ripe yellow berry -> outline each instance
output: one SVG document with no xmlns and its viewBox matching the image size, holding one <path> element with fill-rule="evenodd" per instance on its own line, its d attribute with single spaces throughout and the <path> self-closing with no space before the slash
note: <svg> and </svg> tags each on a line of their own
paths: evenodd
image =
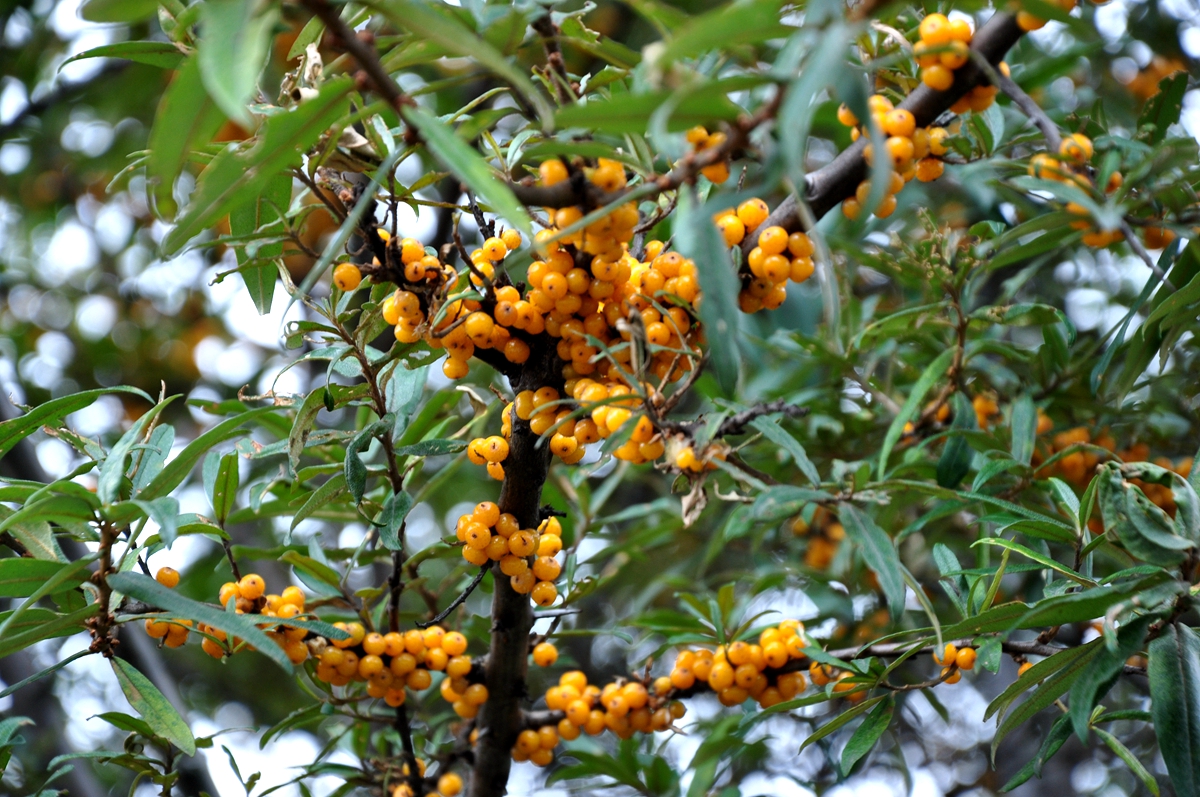
<svg viewBox="0 0 1200 797">
<path fill-rule="evenodd" d="M 1018 671 L 1018 677 L 1022 676 L 1034 665 L 1030 662 L 1024 662 L 1019 666 Z"/>
<path fill-rule="evenodd" d="M 840 123 L 847 127 L 856 127 L 858 124 L 858 120 L 855 114 L 850 110 L 846 104 L 842 103 L 837 110 L 837 118 Z"/>
<path fill-rule="evenodd" d="M 976 662 L 977 654 L 975 649 L 968 647 L 964 647 L 957 652 L 955 662 L 959 669 L 964 670 L 970 670 L 974 668 Z"/>
<path fill-rule="evenodd" d="M 543 184 L 549 186 L 554 185 L 567 179 L 569 175 L 566 167 L 562 161 L 558 159 L 550 159 L 539 165 L 539 175 Z"/>
<path fill-rule="evenodd" d="M 919 34 L 922 41 L 931 46 L 943 45 L 950 41 L 952 36 L 950 21 L 945 15 L 938 13 L 931 13 L 924 17 L 919 26 Z"/>
<path fill-rule="evenodd" d="M 545 607 L 550 605 L 557 599 L 557 589 L 553 583 L 549 581 L 539 581 L 530 594 L 535 604 Z"/>
<path fill-rule="evenodd" d="M 940 91 L 946 91 L 953 85 L 954 81 L 953 71 L 940 64 L 926 67 L 921 72 L 922 82 L 931 88 Z"/>
<path fill-rule="evenodd" d="M 457 774 L 452 772 L 444 774 L 438 779 L 437 786 L 438 793 L 444 797 L 456 797 L 462 790 L 464 784 L 462 778 Z"/>
<path fill-rule="evenodd" d="M 744 225 L 747 231 L 751 231 L 762 223 L 769 215 L 769 208 L 765 202 L 758 198 L 753 198 L 743 202 L 738 206 L 737 215 Z"/>
<path fill-rule="evenodd" d="M 552 643 L 547 642 L 543 642 L 535 646 L 533 653 L 533 659 L 535 664 L 542 667 L 548 667 L 553 665 L 557 660 L 558 656 L 558 652 L 556 648 Z"/>
<path fill-rule="evenodd" d="M 265 591 L 265 581 L 260 575 L 252 573 L 242 577 L 238 584 L 238 588 L 240 593 L 240 597 L 253 601 L 261 597 Z"/>
<path fill-rule="evenodd" d="M 333 274 L 333 280 L 338 289 L 346 292 L 355 290 L 360 285 L 362 278 L 361 271 L 357 265 L 350 263 L 343 263 L 335 267 Z"/>
<path fill-rule="evenodd" d="M 483 255 L 489 260 L 494 262 L 502 259 L 508 254 L 508 248 L 504 241 L 499 237 L 493 237 L 487 239 L 484 243 L 482 249 Z"/>
<path fill-rule="evenodd" d="M 173 588 L 177 586 L 180 580 L 180 574 L 174 569 L 170 567 L 162 567 L 157 570 L 155 576 L 156 581 L 166 587 Z"/>
<path fill-rule="evenodd" d="M 917 164 L 916 171 L 916 178 L 922 182 L 929 182 L 938 179 L 944 172 L 944 163 L 938 158 L 922 158 Z"/>
<path fill-rule="evenodd" d="M 911 138 L 916 128 L 915 118 L 911 112 L 905 109 L 894 109 L 886 114 L 883 125 L 884 132 L 889 136 L 897 136 Z"/>
<path fill-rule="evenodd" d="M 1072 134 L 1063 138 L 1058 153 L 1066 159 L 1081 165 L 1090 160 L 1094 152 L 1094 148 L 1090 139 L 1080 134 Z"/>
</svg>

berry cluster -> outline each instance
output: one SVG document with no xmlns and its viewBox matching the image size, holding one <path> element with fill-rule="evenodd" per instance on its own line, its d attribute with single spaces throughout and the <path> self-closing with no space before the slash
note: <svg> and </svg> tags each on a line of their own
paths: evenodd
<svg viewBox="0 0 1200 797">
<path fill-rule="evenodd" d="M 951 19 L 940 13 L 930 13 L 923 18 L 918 29 L 919 40 L 913 48 L 923 83 L 933 89 L 943 91 L 950 89 L 954 82 L 954 71 L 965 65 L 970 59 L 969 46 L 974 34 L 967 20 L 959 18 Z M 998 87 L 980 84 L 964 95 L 951 106 L 951 111 L 959 115 L 967 111 L 982 112 L 991 106 L 998 91 Z M 1009 73 L 1006 63 L 1000 63 L 1000 69 L 1007 77 Z"/>
<path fill-rule="evenodd" d="M 165 621 L 147 619 L 144 623 L 145 632 L 152 638 L 161 639 L 167 647 L 175 648 L 183 646 L 186 642 L 193 626 L 192 621 L 184 619 Z M 172 589 L 180 583 L 180 574 L 172 568 L 164 567 L 156 570 L 155 579 L 162 585 Z"/>
<path fill-rule="evenodd" d="M 936 650 L 931 654 L 934 662 L 942 667 L 940 675 L 944 682 L 950 684 L 958 682 L 961 678 L 962 671 L 969 671 L 974 668 L 978 654 L 974 648 L 967 646 L 959 648 L 954 643 L 947 643 L 940 658 Z"/>
<path fill-rule="evenodd" d="M 804 634 L 803 624 L 796 620 L 785 620 L 776 627 L 768 628 L 760 633 L 758 643 L 736 641 L 712 651 L 701 649 L 680 651 L 669 676 L 656 682 L 656 688 L 669 686 L 681 692 L 687 692 L 702 683 L 716 693 L 722 704 L 728 706 L 738 705 L 751 698 L 765 708 L 793 698 L 806 688 L 805 677 L 797 670 L 788 668 L 789 662 L 797 662 L 806 657 L 804 649 L 812 644 Z"/>
<path fill-rule="evenodd" d="M 385 701 L 391 707 L 403 705 L 406 699 L 405 689 L 422 692 L 432 685 L 432 671 L 445 672 L 447 679 L 464 678 L 472 669 L 471 657 L 466 654 L 467 640 L 461 633 L 434 626 L 426 629 L 384 633 L 368 632 L 359 622 L 333 624 L 350 635 L 347 639 L 329 640 L 319 636 L 311 647 L 317 660 L 315 678 L 332 686 L 346 686 L 355 682 L 365 682 L 367 696 Z M 462 716 L 473 716 L 487 697 L 486 686 L 460 696 L 462 705 L 455 701 L 454 709 Z"/>
<path fill-rule="evenodd" d="M 797 283 L 805 282 L 814 273 L 812 244 L 805 232 L 788 233 L 781 226 L 770 226 L 759 231 L 756 245 L 747 256 L 745 270 L 741 273 L 742 285 L 738 300 L 740 310 L 749 314 L 764 308 L 771 310 L 778 308 L 786 298 L 786 284 L 789 279 Z M 769 209 L 766 203 L 757 197 L 742 202 L 737 208 L 726 208 L 714 214 L 713 219 L 728 246 L 739 246 L 747 235 L 754 233 L 769 218 Z"/>
<path fill-rule="evenodd" d="M 448 771 L 440 774 L 436 781 L 426 777 L 427 768 L 424 761 L 417 759 L 417 767 L 419 775 L 424 781 L 424 785 L 430 789 L 424 793 L 422 797 L 456 797 L 462 792 L 464 785 L 462 777 L 456 773 Z M 409 772 L 408 765 L 404 764 L 401 768 L 400 777 L 405 781 L 391 787 L 390 793 L 391 797 L 416 797 L 414 790 L 408 781 Z"/>
<path fill-rule="evenodd" d="M 917 127 L 914 115 L 906 109 L 896 108 L 888 98 L 876 93 L 868 99 L 871 126 L 886 135 L 885 146 L 893 167 L 884 195 L 874 213 L 879 218 L 889 217 L 896 209 L 896 195 L 914 178 L 922 182 L 930 182 L 940 177 L 945 170 L 941 157 L 949 151 L 945 143 L 950 134 L 944 128 L 934 126 L 923 128 Z M 855 197 L 843 201 L 843 214 L 852 219 L 857 219 L 871 192 L 871 181 L 864 181 L 857 187 Z M 843 104 L 838 108 L 838 120 L 851 129 L 852 140 L 869 134 L 849 108 Z M 864 150 L 864 156 L 869 163 L 873 162 L 873 145 L 868 144 Z"/>
<path fill-rule="evenodd" d="M 562 529 L 559 521 L 553 517 L 543 521 L 538 529 L 522 530 L 514 515 L 502 512 L 494 502 L 480 502 L 470 515 L 462 515 L 457 522 L 456 535 L 462 546 L 462 557 L 472 564 L 481 566 L 491 562 L 498 562 L 500 571 L 510 578 L 511 587 L 519 594 L 528 594 L 535 604 L 548 607 L 556 600 L 558 593 L 555 583 L 563 568 L 556 556 L 562 549 Z"/>
<path fill-rule="evenodd" d="M 687 132 L 686 139 L 694 148 L 695 153 L 723 145 L 727 139 L 726 133 L 720 132 L 709 133 L 707 129 L 702 126 L 696 126 Z M 711 182 L 720 185 L 727 181 L 730 175 L 730 169 L 727 161 L 722 161 L 701 169 L 701 174 Z"/>
<path fill-rule="evenodd" d="M 824 507 L 814 505 L 810 517 L 806 520 L 803 515 L 798 516 L 792 521 L 791 528 L 794 535 L 806 538 L 807 542 L 804 558 L 806 566 L 818 570 L 825 570 L 832 564 L 841 542 L 845 537 L 845 530 L 835 516 Z"/>
</svg>

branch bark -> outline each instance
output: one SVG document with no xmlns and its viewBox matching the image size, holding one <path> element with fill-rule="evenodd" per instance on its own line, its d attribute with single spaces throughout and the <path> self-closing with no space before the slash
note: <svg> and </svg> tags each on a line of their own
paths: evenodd
<svg viewBox="0 0 1200 797">
<path fill-rule="evenodd" d="M 522 727 L 521 703 L 527 696 L 528 643 L 533 617 L 529 596 L 516 593 L 505 576 L 493 565 L 494 589 L 493 594 L 491 636 L 486 669 L 487 702 L 482 706 L 476 722 L 479 732 L 469 793 L 470 797 L 494 797 L 505 794 L 512 763 L 511 750 Z M 548 445 L 539 445 L 540 439 L 524 420 L 514 419 L 509 454 L 505 462 L 505 476 L 498 503 L 501 511 L 512 514 L 523 528 L 535 528 L 541 523 L 540 506 L 542 489 L 548 474 L 551 457 Z M 532 390 L 548 385 L 561 389 L 560 362 L 548 336 L 539 336 L 531 356 L 512 385 L 513 391 Z"/>
</svg>

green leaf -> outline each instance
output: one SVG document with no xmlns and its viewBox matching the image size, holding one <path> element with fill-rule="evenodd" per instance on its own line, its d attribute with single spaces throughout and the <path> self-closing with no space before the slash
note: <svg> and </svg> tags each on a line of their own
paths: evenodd
<svg viewBox="0 0 1200 797">
<path fill-rule="evenodd" d="M 826 737 L 847 724 L 857 717 L 871 710 L 878 704 L 889 698 L 889 695 L 882 695 L 865 700 L 852 708 L 844 710 L 835 718 L 822 726 L 812 734 L 807 737 L 800 747 L 798 752 L 802 752 L 809 745 Z"/>
<path fill-rule="evenodd" d="M 93 651 L 85 648 L 25 678 L 18 682 L 8 686 L 0 692 L 0 699 L 14 693 L 25 686 L 53 673 L 78 659 L 88 655 L 92 655 Z M 4 743 L 4 723 L 11 720 L 0 721 L 0 744 Z"/>
<path fill-rule="evenodd" d="M 161 215 L 169 217 L 175 214 L 174 186 L 191 152 L 208 144 L 224 122 L 225 117 L 204 88 L 201 77 L 200 58 L 190 57 L 182 64 L 160 100 L 148 144 L 149 153 L 146 162 L 147 179 L 153 190 L 156 210 Z"/>
<path fill-rule="evenodd" d="M 1119 463 L 1109 462 L 1102 466 L 1096 478 L 1100 479 L 1098 494 L 1105 531 L 1114 535 L 1132 555 L 1145 562 L 1165 567 L 1176 565 L 1186 559 L 1186 550 L 1194 547 L 1194 542 L 1178 535 L 1172 520 L 1164 511 L 1150 502 L 1139 488 L 1127 482 Z"/>
<path fill-rule="evenodd" d="M 323 388 L 315 388 L 305 399 L 298 410 L 288 440 L 289 470 L 294 473 L 299 464 L 299 461 L 312 427 L 315 423 L 318 413 L 325 408 L 325 397 L 327 390 Z"/>
<path fill-rule="evenodd" d="M 1154 618 L 1149 615 L 1142 615 L 1123 624 L 1117 633 L 1115 649 L 1105 646 L 1082 677 L 1076 681 L 1071 690 L 1069 715 L 1076 733 L 1081 741 L 1085 741 L 1094 707 L 1104 696 L 1120 676 L 1127 659 L 1142 648 L 1148 627 Z"/>
<path fill-rule="evenodd" d="M 526 72 L 516 67 L 499 51 L 468 28 L 442 3 L 431 3 L 418 0 L 372 0 L 365 5 L 377 8 L 394 24 L 404 30 L 411 31 L 417 38 L 435 43 L 451 53 L 468 58 L 488 69 L 515 87 L 534 107 L 546 130 L 550 129 L 552 110 L 548 101 L 528 77 Z M 508 219 L 515 224 L 517 219 Z"/>
<path fill-rule="evenodd" d="M 113 589 L 177 616 L 208 625 L 245 640 L 263 654 L 274 661 L 289 673 L 293 671 L 293 666 L 281 647 L 260 629 L 250 615 L 240 615 L 189 599 L 163 586 L 149 576 L 134 572 L 121 572 L 109 575 L 107 581 Z"/>
<path fill-rule="evenodd" d="M 294 516 L 289 531 L 294 530 L 298 524 L 315 513 L 319 509 L 336 499 L 346 491 L 346 477 L 344 473 L 338 473 L 331 477 L 312 493 Z"/>
<path fill-rule="evenodd" d="M 100 57 L 117 58 L 167 69 L 177 69 L 184 59 L 184 53 L 174 43 L 151 41 L 128 41 L 93 48 L 75 55 L 63 61 L 58 67 L 59 71 L 68 64 L 80 60 Z"/>
<path fill-rule="evenodd" d="M 404 118 L 418 129 L 425 144 L 435 157 L 472 189 L 496 214 L 515 226 L 528 238 L 532 236 L 532 223 L 524 207 L 517 199 L 505 180 L 498 176 L 476 150 L 458 138 L 448 126 L 422 109 L 406 107 L 403 112 Z"/>
<path fill-rule="evenodd" d="M 165 496 L 149 501 L 135 499 L 130 502 L 141 510 L 160 527 L 159 532 L 160 539 L 170 548 L 174 541 L 179 536 L 179 504 L 176 498 Z"/>
<path fill-rule="evenodd" d="M 952 434 L 947 440 L 936 467 L 936 479 L 939 486 L 954 489 L 968 473 L 974 457 L 974 452 L 965 436 Z M 954 398 L 954 412 L 953 429 L 964 430 L 977 430 L 976 416 L 970 401 L 959 391 Z"/>
<path fill-rule="evenodd" d="M 1011 791 L 1034 777 L 1040 777 L 1042 768 L 1046 761 L 1053 757 L 1070 736 L 1070 727 L 1068 715 L 1062 715 L 1055 721 L 1043 742 L 1037 754 L 1001 788 L 1002 792 Z"/>
<path fill-rule="evenodd" d="M 1027 700 L 1006 716 L 998 728 L 991 746 L 991 757 L 995 761 L 995 752 L 1002 740 L 1013 730 L 1042 710 L 1054 703 L 1077 679 L 1083 675 L 1093 658 L 1100 650 L 1100 639 L 1081 647 L 1083 651 L 1043 683 Z"/>
<path fill-rule="evenodd" d="M 1138 119 L 1138 129 L 1148 124 L 1155 126 L 1149 137 L 1150 144 L 1158 144 L 1165 139 L 1168 128 L 1180 120 L 1183 100 L 1187 90 L 1188 78 L 1187 72 L 1182 71 L 1160 80 L 1158 92 L 1147 101 Z"/>
<path fill-rule="evenodd" d="M 212 448 L 229 439 L 246 434 L 240 427 L 249 421 L 278 411 L 275 407 L 268 406 L 249 410 L 219 423 L 199 436 L 178 453 L 150 483 L 139 494 L 142 499 L 150 500 L 168 494 L 181 484 L 199 460 L 207 454 Z"/>
<path fill-rule="evenodd" d="M 832 500 L 833 496 L 829 493 L 819 490 L 797 487 L 790 485 L 778 485 L 761 492 L 752 507 L 753 516 L 759 520 L 778 520 L 798 513 L 806 503 Z"/>
<path fill-rule="evenodd" d="M 113 393 L 131 393 L 144 398 L 153 405 L 154 400 L 147 394 L 137 388 L 120 386 L 122 387 L 103 388 L 81 392 L 48 401 L 20 416 L 0 423 L 0 457 L 9 452 L 19 441 L 43 426 L 57 426 L 66 415 L 88 407 L 101 396 Z"/>
<path fill-rule="evenodd" d="M 25 598 L 34 593 L 47 579 L 68 566 L 66 563 L 21 557 L 17 558 L 0 559 L 0 598 Z M 88 575 L 78 572 L 62 585 L 64 589 L 73 588 L 86 579 Z"/>
<path fill-rule="evenodd" d="M 890 538 L 870 517 L 850 503 L 839 503 L 838 516 L 849 538 L 862 553 L 865 562 L 875 573 L 887 599 L 893 619 L 898 619 L 904 611 L 906 591 L 898 554 Z"/>
<path fill-rule="evenodd" d="M 796 438 L 789 434 L 772 418 L 762 416 L 752 421 L 751 425 L 771 441 L 791 455 L 797 466 L 814 485 L 819 487 L 820 483 L 819 473 L 808 457 L 805 450 Z"/>
<path fill-rule="evenodd" d="M 283 172 L 267 181 L 262 194 L 255 200 L 230 211 L 230 229 L 233 236 L 249 236 L 279 220 L 289 207 L 292 191 L 292 176 Z M 284 243 L 280 242 L 261 245 L 251 258 L 245 247 L 235 247 L 235 253 L 240 267 L 239 272 L 259 313 L 264 315 L 270 312 L 278 269 L 274 262 L 265 262 L 281 257 Z"/>
<path fill-rule="evenodd" d="M 110 450 L 104 461 L 101 465 L 97 481 L 97 496 L 102 503 L 108 504 L 118 500 L 122 481 L 125 476 L 127 460 L 135 444 L 141 442 L 149 425 L 175 397 L 173 396 L 157 404 L 150 410 L 141 415 Z"/>
<path fill-rule="evenodd" d="M 796 29 L 781 24 L 780 17 L 781 0 L 751 0 L 724 5 L 707 13 L 692 18 L 682 25 L 668 38 L 666 47 L 659 57 L 659 64 L 665 66 L 676 60 L 694 57 L 713 49 L 725 49 L 738 45 L 755 43 L 788 36 Z"/>
<path fill-rule="evenodd" d="M 4 525 L 6 531 L 25 547 L 27 552 L 36 559 L 50 561 L 62 561 L 64 558 L 54 537 L 53 531 L 48 522 L 35 519 L 10 521 L 9 518 L 16 513 L 6 506 L 0 505 L 0 524 Z"/>
<path fill-rule="evenodd" d="M 201 39 L 199 47 L 199 59 L 201 75 L 208 92 L 227 117 L 248 128 L 254 123 L 246 105 L 257 92 L 258 78 L 266 62 L 275 23 L 278 18 L 278 7 L 270 3 L 262 3 L 255 0 L 206 0 L 201 11 Z"/>
<path fill-rule="evenodd" d="M 1160 635 L 1150 643 L 1148 672 L 1152 713 L 1159 744 L 1173 786 L 1177 795 L 1200 795 L 1200 638 L 1193 629 L 1181 624 L 1172 624 L 1165 627 Z"/>
<path fill-rule="evenodd" d="M 205 169 L 184 213 L 162 243 L 164 254 L 172 255 L 194 237 L 233 209 L 261 194 L 263 185 L 273 177 L 301 163 L 302 155 L 345 115 L 353 82 L 348 78 L 336 78 L 325 82 L 317 95 L 293 108 L 267 117 L 256 145 L 250 148 L 231 146 L 222 151 Z"/>
<path fill-rule="evenodd" d="M 413 505 L 413 499 L 407 492 L 389 494 L 375 523 L 379 529 L 380 541 L 389 550 L 398 551 L 402 549 L 402 544 L 399 535 L 399 531 L 409 511 Z"/>
<path fill-rule="evenodd" d="M 290 564 L 299 572 L 306 573 L 321 583 L 335 588 L 334 594 L 340 594 L 340 587 L 341 577 L 335 570 L 322 562 L 294 551 L 288 551 L 280 557 L 280 561 Z"/>
<path fill-rule="evenodd" d="M 895 706 L 894 695 L 887 695 L 885 700 L 876 705 L 856 730 L 843 749 L 841 759 L 841 770 L 843 777 L 847 777 L 857 762 L 873 748 L 890 724 Z"/>
<path fill-rule="evenodd" d="M 888 458 L 892 449 L 900 438 L 905 425 L 914 418 L 926 394 L 945 373 L 953 359 L 955 353 L 953 348 L 947 348 L 929 365 L 916 382 L 901 409 L 889 427 L 879 454 L 878 478 L 884 478 Z"/>
<path fill-rule="evenodd" d="M 239 484 L 239 456 L 235 453 L 230 453 L 221 457 L 212 492 L 212 501 L 215 517 L 219 525 L 223 526 L 234 505 Z"/>
<path fill-rule="evenodd" d="M 630 93 L 619 94 L 605 99 L 597 99 L 565 106 L 555 114 L 556 125 L 561 128 L 579 128 L 614 134 L 643 134 L 648 131 L 649 121 L 654 112 L 668 103 L 672 104 L 666 123 L 667 131 L 682 131 L 695 126 L 734 121 L 743 111 L 727 97 L 727 93 L 748 88 L 745 77 L 730 81 L 716 81 L 700 87 L 691 87 L 683 94 L 668 90 L 636 94 Z"/>
<path fill-rule="evenodd" d="M 395 449 L 396 456 L 405 456 L 424 457 L 448 455 L 457 453 L 465 449 L 466 445 L 463 441 L 448 439 L 430 439 L 413 444 L 399 447 Z"/>
<path fill-rule="evenodd" d="M 88 0 L 81 7 L 79 12 L 83 19 L 92 22 L 104 23 L 123 22 L 137 22 L 152 16 L 158 11 L 158 0 Z"/>
<path fill-rule="evenodd" d="M 1139 758 L 1112 734 L 1100 728 L 1093 729 L 1101 739 L 1130 769 L 1133 774 L 1141 780 L 1143 784 L 1154 797 L 1159 797 L 1160 791 L 1155 778 L 1145 767 Z"/>
<path fill-rule="evenodd" d="M 0 613 L 0 622 L 5 626 L 0 636 L 0 659 L 5 657 L 28 646 L 46 639 L 71 635 L 84 630 L 84 622 L 96 614 L 97 607 L 93 604 L 68 614 L 61 614 L 40 608 L 30 609 L 18 616 L 20 609 L 10 612 Z M 15 615 L 18 619 L 12 620 Z"/>
<path fill-rule="evenodd" d="M 1027 394 L 1022 394 L 1014 403 L 1012 409 L 1011 434 L 1011 451 L 1013 459 L 1024 465 L 1030 464 L 1036 441 L 1037 411 L 1031 397 Z"/>
<path fill-rule="evenodd" d="M 176 709 L 148 679 L 126 660 L 115 656 L 110 660 L 123 692 L 133 708 L 140 714 L 156 735 L 170 742 L 189 756 L 196 754 L 195 740 L 187 724 Z"/>
<path fill-rule="evenodd" d="M 698 313 L 709 343 L 709 354 L 718 383 L 726 394 L 732 394 L 737 385 L 739 368 L 738 337 L 740 311 L 735 302 L 741 286 L 728 255 L 728 249 L 705 208 L 699 202 L 694 190 L 680 190 L 676 221 L 676 245 L 681 253 L 695 261 L 701 290 L 705 296 Z"/>
<path fill-rule="evenodd" d="M 1096 582 L 1081 576 L 1069 567 L 1058 562 L 1023 545 L 1006 539 L 989 537 L 980 539 L 970 546 L 986 545 L 1000 547 L 1017 553 L 1050 569 L 1060 573 L 1075 582 L 1088 587 L 1095 586 Z"/>
</svg>

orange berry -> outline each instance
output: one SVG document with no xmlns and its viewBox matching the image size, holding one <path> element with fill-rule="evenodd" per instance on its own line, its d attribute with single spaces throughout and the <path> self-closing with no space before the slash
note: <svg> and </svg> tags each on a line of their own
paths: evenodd
<svg viewBox="0 0 1200 797">
<path fill-rule="evenodd" d="M 939 64 L 924 68 L 921 72 L 921 78 L 923 83 L 933 89 L 940 91 L 946 91 L 953 85 L 954 81 L 953 71 Z"/>
<path fill-rule="evenodd" d="M 157 570 L 155 576 L 156 581 L 166 587 L 173 588 L 177 586 L 180 580 L 180 573 L 171 567 L 162 567 Z"/>
<path fill-rule="evenodd" d="M 238 582 L 240 597 L 253 601 L 262 596 L 265 591 L 265 581 L 260 575 L 251 573 L 245 576 Z"/>
<path fill-rule="evenodd" d="M 355 290 L 360 284 L 362 280 L 362 276 L 361 271 L 357 265 L 350 263 L 343 263 L 335 267 L 333 274 L 333 281 L 339 290 L 347 292 Z"/>
<path fill-rule="evenodd" d="M 535 646 L 533 653 L 533 659 L 535 664 L 542 667 L 548 667 L 553 665 L 557 660 L 558 656 L 558 652 L 555 646 L 548 642 L 543 642 Z"/>
</svg>

